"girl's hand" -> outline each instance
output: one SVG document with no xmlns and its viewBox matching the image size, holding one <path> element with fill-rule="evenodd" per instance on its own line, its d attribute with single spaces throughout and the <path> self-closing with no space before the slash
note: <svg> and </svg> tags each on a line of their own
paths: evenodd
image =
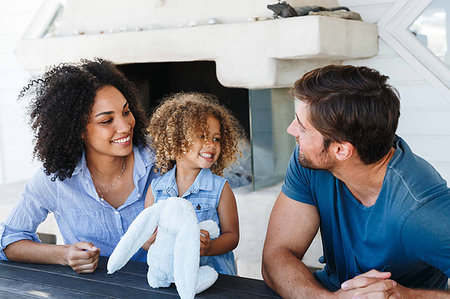
<svg viewBox="0 0 450 299">
<path fill-rule="evenodd" d="M 97 267 L 100 253 L 100 249 L 96 247 L 91 243 L 87 242 L 80 242 L 67 246 L 65 257 L 66 263 L 68 265 L 75 271 L 80 274 L 81 273 L 90 273 L 94 272 Z"/>
<path fill-rule="evenodd" d="M 210 236 L 208 231 L 201 229 L 200 232 L 200 256 L 204 256 L 208 255 L 208 253 L 211 247 L 211 241 Z"/>
<path fill-rule="evenodd" d="M 155 231 L 153 233 L 150 237 L 144 244 L 142 247 L 144 250 L 148 251 L 149 247 L 154 243 L 156 238 L 158 227 L 156 227 Z"/>
</svg>

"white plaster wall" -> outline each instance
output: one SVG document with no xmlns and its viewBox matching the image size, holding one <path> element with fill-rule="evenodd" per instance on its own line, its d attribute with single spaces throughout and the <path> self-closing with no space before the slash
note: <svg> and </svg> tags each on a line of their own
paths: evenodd
<svg viewBox="0 0 450 299">
<path fill-rule="evenodd" d="M 2 8 L 0 12 L 0 128 L 0 184 L 3 184 L 27 179 L 31 177 L 38 167 L 36 162 L 32 162 L 32 147 L 31 143 L 32 137 L 26 122 L 24 105 L 17 102 L 17 95 L 29 77 L 31 73 L 21 70 L 14 54 L 14 48 L 22 36 L 41 4 L 43 0 L 8 0 L 2 2 Z"/>
</svg>

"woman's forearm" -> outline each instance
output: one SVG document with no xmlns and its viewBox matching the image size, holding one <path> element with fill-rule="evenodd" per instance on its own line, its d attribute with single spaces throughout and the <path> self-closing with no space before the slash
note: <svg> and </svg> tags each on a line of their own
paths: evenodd
<svg viewBox="0 0 450 299">
<path fill-rule="evenodd" d="M 20 240 L 9 245 L 3 250 L 8 259 L 12 261 L 24 262 L 33 263 L 52 264 L 56 264 L 67 265 L 67 261 L 66 258 L 68 245 L 61 245 L 45 244 L 39 243 L 29 240 Z"/>
</svg>

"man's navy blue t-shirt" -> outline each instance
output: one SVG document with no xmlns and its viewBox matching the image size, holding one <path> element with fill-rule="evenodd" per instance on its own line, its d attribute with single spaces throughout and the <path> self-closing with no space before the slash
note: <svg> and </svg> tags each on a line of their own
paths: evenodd
<svg viewBox="0 0 450 299">
<path fill-rule="evenodd" d="M 291 157 L 282 191 L 289 198 L 315 206 L 318 210 L 320 217 L 320 230 L 323 244 L 325 268 L 315 274 L 329 291 L 338 290 L 342 282 L 373 269 L 392 272 L 392 279 L 404 286 L 418 288 L 435 288 L 446 289 L 447 279 L 450 275 L 450 191 L 446 182 L 430 164 L 413 153 L 403 139 L 397 137 L 394 145 L 395 153 L 389 162 L 380 193 L 374 205 L 369 207 L 363 206 L 351 193 L 345 184 L 327 171 L 306 169 L 300 166 L 297 160 L 299 147 L 296 147 Z"/>
</svg>

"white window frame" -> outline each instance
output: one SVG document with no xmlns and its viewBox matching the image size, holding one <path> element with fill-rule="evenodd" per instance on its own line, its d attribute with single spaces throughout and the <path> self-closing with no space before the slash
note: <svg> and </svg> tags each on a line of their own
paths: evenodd
<svg viewBox="0 0 450 299">
<path fill-rule="evenodd" d="M 446 100 L 450 102 L 450 70 L 444 63 L 422 44 L 418 40 L 409 29 L 410 25 L 420 16 L 432 0 L 398 0 L 380 21 L 378 22 L 379 36 L 427 80 L 443 95 Z"/>
</svg>

